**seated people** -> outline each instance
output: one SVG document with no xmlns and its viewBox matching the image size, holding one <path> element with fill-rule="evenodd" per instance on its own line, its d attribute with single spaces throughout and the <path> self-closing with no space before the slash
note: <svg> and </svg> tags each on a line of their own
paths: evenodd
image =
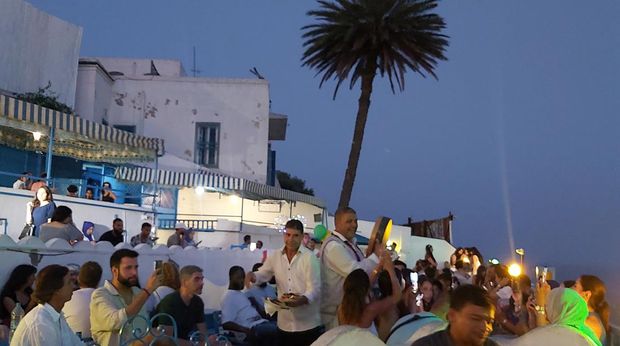
<svg viewBox="0 0 620 346">
<path fill-rule="evenodd" d="M 113 220 L 113 229 L 106 232 L 99 238 L 99 242 L 104 241 L 108 241 L 114 246 L 120 243 L 124 242 L 124 237 L 123 235 L 124 231 L 123 226 L 124 228 L 123 219 L 117 218 Z"/>
<path fill-rule="evenodd" d="M 247 297 L 242 291 L 244 287 L 245 273 L 242 267 L 234 266 L 229 269 L 229 288 L 223 297 L 221 302 L 222 312 L 222 323 L 224 329 L 242 333 L 246 335 L 246 340 L 252 345 L 263 345 L 265 346 L 277 344 L 278 333 L 276 324 L 267 320 L 263 319 L 252 305 Z"/>
<path fill-rule="evenodd" d="M 452 292 L 448 317 L 449 324 L 447 328 L 417 340 L 411 346 L 424 346 L 428 345 L 439 346 L 463 345 L 482 346 L 495 346 L 499 344 L 488 338 L 493 328 L 493 321 L 495 314 L 495 307 L 493 302 L 484 289 L 473 285 L 463 285 L 458 287 Z"/>
<path fill-rule="evenodd" d="M 15 267 L 4 285 L 0 294 L 0 323 L 6 326 L 10 326 L 11 314 L 16 304 L 20 304 L 24 312 L 28 312 L 36 303 L 30 299 L 33 291 L 32 286 L 35 280 L 35 275 L 37 271 L 37 268 L 28 264 L 22 264 Z"/>
<path fill-rule="evenodd" d="M 201 268 L 193 265 L 189 265 L 182 268 L 180 272 L 180 277 L 181 285 L 179 290 L 166 296 L 159 304 L 156 309 L 156 313 L 165 313 L 171 315 L 176 322 L 178 340 L 180 345 L 193 345 L 190 341 L 191 335 L 197 331 L 201 333 L 200 341 L 205 342 L 207 335 L 207 331 L 204 314 L 204 304 L 199 295 L 202 293 L 204 277 Z M 172 321 L 168 318 L 163 316 L 158 318 L 159 325 L 163 327 L 167 335 L 172 336 Z M 192 341 L 198 340 L 192 338 Z"/>
<path fill-rule="evenodd" d="M 175 245 L 180 246 L 184 248 L 188 245 L 187 244 L 184 237 L 187 227 L 184 223 L 178 221 L 175 225 L 175 233 L 169 236 L 168 240 L 167 241 L 167 246 L 169 247 Z"/>
<path fill-rule="evenodd" d="M 124 341 L 131 336 L 131 328 L 123 329 L 123 335 L 118 335 L 125 322 L 139 314 L 144 321 L 148 320 L 148 315 L 144 307 L 146 301 L 153 292 L 159 285 L 159 279 L 154 271 L 151 275 L 143 288 L 139 288 L 137 252 L 127 249 L 121 249 L 114 252 L 110 259 L 110 266 L 112 274 L 112 281 L 105 281 L 103 287 L 98 288 L 93 292 L 90 305 L 90 319 L 92 336 L 97 344 L 115 346 L 121 344 L 121 337 Z"/>
<path fill-rule="evenodd" d="M 81 340 L 68 325 L 62 313 L 62 309 L 65 303 L 70 300 L 73 292 L 72 284 L 69 275 L 68 268 L 54 264 L 41 269 L 37 277 L 35 289 L 33 293 L 33 297 L 38 304 L 21 320 L 15 332 L 11 341 L 11 345 L 84 345 Z"/>
<path fill-rule="evenodd" d="M 146 244 L 150 246 L 151 246 L 155 245 L 155 241 L 156 239 L 151 238 L 151 234 L 152 226 L 149 222 L 144 222 L 141 226 L 141 232 L 130 239 L 130 243 L 132 247 L 134 247 L 140 244 Z"/>
<path fill-rule="evenodd" d="M 65 206 L 58 206 L 54 211 L 50 222 L 41 225 L 39 232 L 39 238 L 44 242 L 54 238 L 60 238 L 65 240 L 72 244 L 82 240 L 84 237 L 83 233 L 74 225 L 72 217 L 72 210 Z"/>
<path fill-rule="evenodd" d="M 80 332 L 83 338 L 91 338 L 90 323 L 90 304 L 92 294 L 99 284 L 102 274 L 102 267 L 96 262 L 90 261 L 83 264 L 80 269 L 78 277 L 78 282 L 80 289 L 74 291 L 71 300 L 65 304 L 62 311 L 69 325 L 74 332 Z"/>
<path fill-rule="evenodd" d="M 153 302 L 150 302 L 149 310 L 153 310 L 165 297 L 179 290 L 181 284 L 179 271 L 178 266 L 175 262 L 171 261 L 162 263 L 161 269 L 156 272 L 160 276 L 161 284 L 153 293 L 150 299 Z"/>
</svg>

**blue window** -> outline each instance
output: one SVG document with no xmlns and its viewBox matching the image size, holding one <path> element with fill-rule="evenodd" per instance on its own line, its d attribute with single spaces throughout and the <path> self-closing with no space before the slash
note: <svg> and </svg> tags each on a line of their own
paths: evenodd
<svg viewBox="0 0 620 346">
<path fill-rule="evenodd" d="M 198 164 L 208 167 L 217 168 L 219 163 L 219 145 L 220 123 L 199 122 L 196 123 L 195 154 L 194 161 Z"/>
</svg>

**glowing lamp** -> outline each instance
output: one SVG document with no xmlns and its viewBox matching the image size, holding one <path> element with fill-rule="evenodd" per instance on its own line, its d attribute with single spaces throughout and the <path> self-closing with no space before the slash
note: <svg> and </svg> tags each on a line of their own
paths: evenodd
<svg viewBox="0 0 620 346">
<path fill-rule="evenodd" d="M 516 263 L 514 263 L 510 265 L 508 269 L 509 274 L 513 277 L 517 277 L 521 274 L 522 270 L 520 265 Z"/>
<path fill-rule="evenodd" d="M 497 265 L 501 262 L 496 258 L 493 258 L 488 260 L 490 264 Z"/>
<path fill-rule="evenodd" d="M 35 141 L 39 141 L 41 139 L 42 135 L 42 133 L 37 131 L 33 132 L 32 133 L 33 137 Z"/>
<path fill-rule="evenodd" d="M 198 195 L 202 195 L 205 191 L 205 188 L 202 186 L 197 186 L 195 189 L 195 193 Z"/>
</svg>

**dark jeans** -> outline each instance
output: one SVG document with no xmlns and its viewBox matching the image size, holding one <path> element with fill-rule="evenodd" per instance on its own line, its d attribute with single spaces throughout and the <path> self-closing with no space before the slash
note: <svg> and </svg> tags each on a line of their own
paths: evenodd
<svg viewBox="0 0 620 346">
<path fill-rule="evenodd" d="M 272 321 L 268 321 L 257 325 L 251 328 L 251 335 L 249 335 L 247 341 L 253 346 L 269 346 L 273 345 L 275 346 L 280 345 L 279 340 L 279 335 L 276 323 Z"/>
<path fill-rule="evenodd" d="M 324 326 L 319 326 L 309 330 L 297 332 L 289 332 L 278 329 L 280 336 L 280 341 L 281 345 L 285 346 L 289 345 L 302 346 L 308 346 L 312 344 L 315 340 L 319 338 L 324 331 Z"/>
</svg>

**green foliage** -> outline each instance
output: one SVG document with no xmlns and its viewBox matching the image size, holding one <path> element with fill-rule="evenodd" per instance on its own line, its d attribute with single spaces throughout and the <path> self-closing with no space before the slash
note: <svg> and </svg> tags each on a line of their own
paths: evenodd
<svg viewBox="0 0 620 346">
<path fill-rule="evenodd" d="M 437 6 L 437 0 L 337 0 L 333 2 L 327 1 L 318 1 L 319 9 L 307 13 L 316 23 L 302 27 L 305 50 L 302 59 L 303 65 L 316 70 L 318 75 L 322 75 L 321 84 L 332 78 L 337 81 L 334 98 L 341 83 L 350 77 L 350 89 L 363 75 L 374 74 L 378 71 L 383 77 L 386 73 L 394 93 L 394 80 L 400 91 L 404 90 L 404 73 L 409 69 L 423 76 L 430 75 L 436 78 L 434 70 L 438 60 L 447 60 L 443 53 L 448 45 L 448 36 L 442 33 L 446 23 L 442 17 L 432 12 Z"/>
<path fill-rule="evenodd" d="M 62 102 L 58 101 L 58 96 L 51 89 L 51 81 L 49 81 L 46 87 L 40 88 L 35 92 L 30 92 L 16 95 L 17 98 L 21 100 L 54 110 L 70 114 L 74 113 L 73 109 Z"/>
<path fill-rule="evenodd" d="M 292 176 L 288 173 L 280 171 L 277 171 L 277 178 L 280 184 L 280 186 L 284 189 L 293 191 L 309 195 L 314 196 L 314 192 L 312 188 L 306 188 L 306 182 L 302 179 L 295 176 Z"/>
</svg>

